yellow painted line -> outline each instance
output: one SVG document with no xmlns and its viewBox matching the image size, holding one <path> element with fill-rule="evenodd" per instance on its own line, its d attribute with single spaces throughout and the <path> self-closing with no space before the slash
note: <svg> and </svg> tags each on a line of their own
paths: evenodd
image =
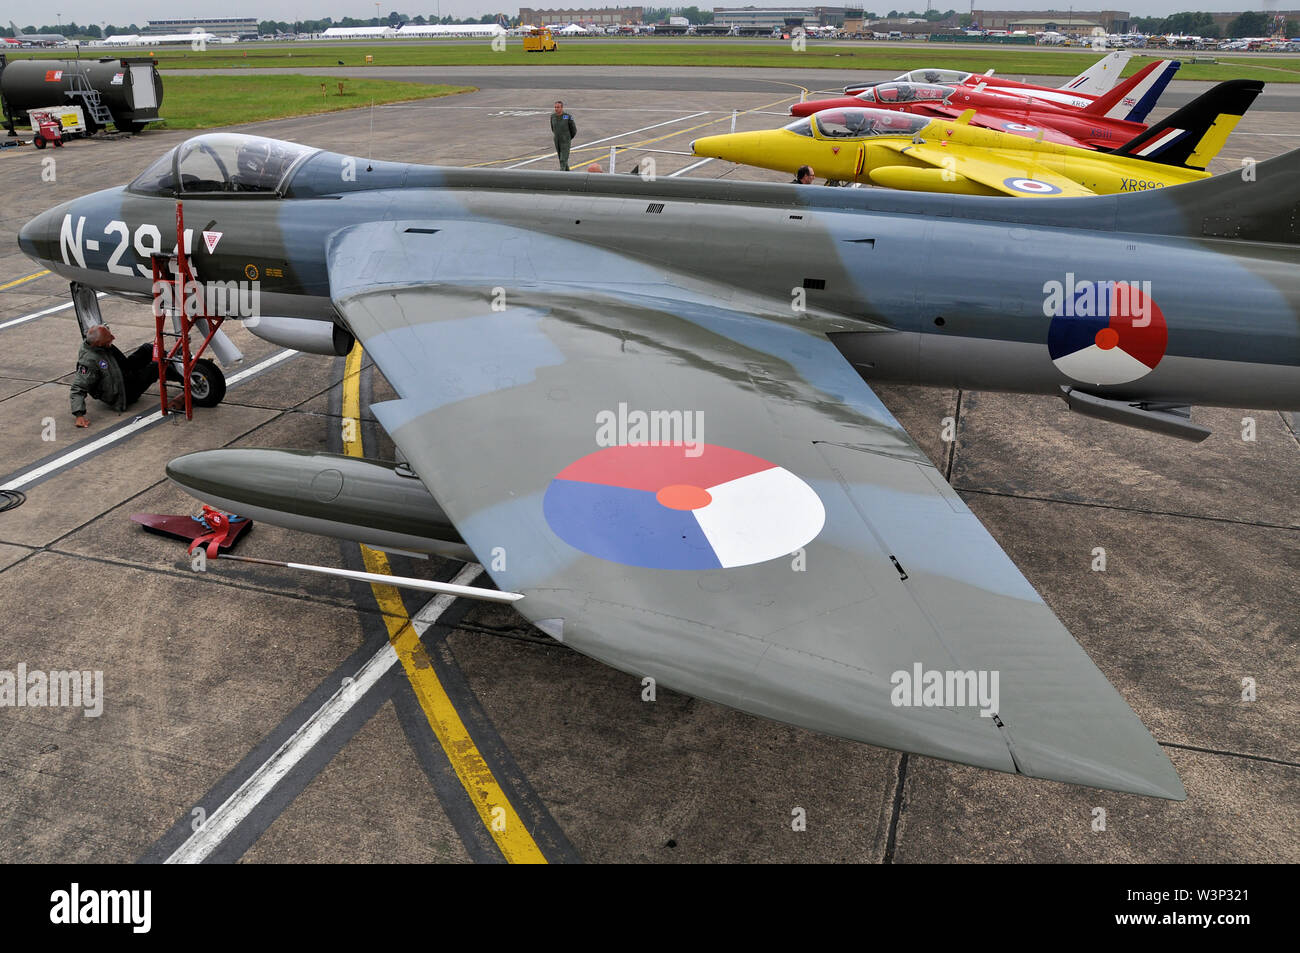
<svg viewBox="0 0 1300 953">
<path fill-rule="evenodd" d="M 678 129 L 670 133 L 649 139 L 627 144 L 610 143 L 597 146 L 582 146 L 571 149 L 570 158 L 581 152 L 594 152 L 600 155 L 607 155 L 611 147 L 622 151 L 633 150 L 682 135 L 708 126 L 731 121 L 731 113 L 727 114 L 717 119 L 709 120 L 689 127 Z M 474 168 L 485 167 L 507 162 L 526 161 L 544 158 L 555 155 L 554 151 L 533 156 L 521 156 L 499 160 L 495 160 L 469 165 L 463 168 Z M 773 102 L 737 112 L 737 117 L 764 110 L 791 101 L 794 97 L 788 96 Z M 797 87 L 807 93 L 803 86 Z"/>
<path fill-rule="evenodd" d="M 547 863 L 546 859 L 492 773 L 437 676 L 430 659 L 413 626 L 396 587 L 381 584 L 370 585 L 389 633 L 389 640 L 397 654 L 432 729 L 492 838 L 509 863 Z M 347 355 L 343 382 L 342 431 L 344 451 L 347 456 L 362 457 L 359 382 L 363 351 L 359 341 Z M 362 545 L 361 550 L 367 572 L 392 574 L 386 554 Z"/>
<path fill-rule="evenodd" d="M 51 273 L 49 270 L 43 270 L 36 273 L 11 281 L 0 286 L 0 291 L 19 285 L 24 283 L 47 275 Z"/>
</svg>

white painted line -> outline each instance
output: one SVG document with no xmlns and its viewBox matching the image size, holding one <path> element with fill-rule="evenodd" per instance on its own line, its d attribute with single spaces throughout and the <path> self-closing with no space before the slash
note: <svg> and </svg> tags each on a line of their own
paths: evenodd
<svg viewBox="0 0 1300 953">
<path fill-rule="evenodd" d="M 291 349 L 285 349 L 254 365 L 236 373 L 227 379 L 227 386 L 233 386 L 248 378 L 282 362 L 301 352 Z"/>
<path fill-rule="evenodd" d="M 69 309 L 74 307 L 74 302 L 69 302 L 62 305 L 52 307 L 0 323 L 0 330 L 21 324 L 54 313 Z M 101 292 L 96 295 L 97 298 L 107 297 L 107 294 Z"/>
<path fill-rule="evenodd" d="M 202 863 L 236 829 L 274 788 L 348 712 L 399 659 L 390 642 L 386 642 L 361 668 L 351 682 L 346 682 L 281 745 L 279 749 L 239 786 L 164 863 Z M 435 597 L 412 618 L 413 626 L 421 636 L 451 605 L 455 597 L 443 594 Z M 463 567 L 453 580 L 453 584 L 464 584 L 473 580 L 483 567 L 472 562 Z"/>
<path fill-rule="evenodd" d="M 127 426 L 104 435 L 97 439 L 82 445 L 40 466 L 26 472 L 0 487 L 7 490 L 20 489 L 48 473 L 61 468 L 85 456 L 114 443 L 160 420 L 162 416 L 161 411 L 155 411 L 151 414 L 138 419 Z"/>
<path fill-rule="evenodd" d="M 689 115 L 610 136 L 590 142 L 582 143 L 579 148 L 584 148 L 618 139 L 645 131 L 707 115 L 708 110 Z M 553 157 L 548 154 L 505 167 L 507 169 L 514 169 Z"/>
<path fill-rule="evenodd" d="M 162 417 L 161 411 L 157 411 L 138 419 L 126 426 L 103 435 L 87 444 L 80 445 L 46 463 L 24 473 L 2 485 L 0 489 L 19 489 L 94 452 L 119 441 L 159 421 Z M 279 363 L 299 352 L 292 350 L 284 350 L 228 379 L 227 385 L 232 386 L 251 376 Z"/>
<path fill-rule="evenodd" d="M 672 173 L 667 177 L 676 177 L 700 167 L 709 162 L 714 161 L 713 157 L 708 157 Z"/>
</svg>

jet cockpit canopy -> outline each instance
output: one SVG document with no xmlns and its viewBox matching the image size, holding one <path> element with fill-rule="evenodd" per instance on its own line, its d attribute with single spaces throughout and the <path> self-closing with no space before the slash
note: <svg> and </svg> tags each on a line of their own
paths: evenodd
<svg viewBox="0 0 1300 953">
<path fill-rule="evenodd" d="M 863 108 L 842 108 L 825 110 L 786 126 L 788 130 L 825 139 L 854 139 L 878 136 L 910 136 L 924 128 L 931 120 L 927 117 L 886 110 Z"/>
<path fill-rule="evenodd" d="M 128 191 L 146 195 L 205 196 L 219 195 L 282 194 L 290 174 L 306 159 L 320 150 L 290 142 L 234 133 L 211 133 L 191 138 L 158 159 L 128 186 Z"/>
</svg>

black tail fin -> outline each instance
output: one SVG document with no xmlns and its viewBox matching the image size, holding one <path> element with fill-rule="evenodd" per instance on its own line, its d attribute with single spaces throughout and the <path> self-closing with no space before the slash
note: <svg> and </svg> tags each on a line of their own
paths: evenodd
<svg viewBox="0 0 1300 953">
<path fill-rule="evenodd" d="M 1160 163 L 1200 170 L 1204 170 L 1222 148 L 1232 130 L 1263 89 L 1263 82 L 1255 80 L 1231 80 L 1217 85 L 1164 120 L 1153 124 L 1143 133 L 1113 151 L 1118 154 Z"/>
</svg>

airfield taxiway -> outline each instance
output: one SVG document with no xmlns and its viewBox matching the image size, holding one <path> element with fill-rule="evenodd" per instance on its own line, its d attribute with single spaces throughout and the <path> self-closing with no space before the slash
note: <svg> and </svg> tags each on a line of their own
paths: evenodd
<svg viewBox="0 0 1300 953">
<path fill-rule="evenodd" d="M 1190 795 L 1180 804 L 1004 775 L 820 736 L 661 690 L 655 702 L 641 701 L 641 683 L 555 644 L 508 609 L 456 603 L 434 607 L 408 592 L 398 604 L 367 586 L 233 563 L 191 573 L 181 544 L 138 531 L 131 512 L 195 513 L 199 505 L 162 478 L 165 461 L 187 450 L 231 445 L 341 449 L 349 407 L 358 402 L 365 453 L 390 458 L 394 449 L 365 409 L 393 392 L 367 361 L 348 377 L 344 359 L 287 353 L 234 327 L 245 360 L 225 402 L 188 423 L 152 422 L 153 392 L 121 417 L 92 402 L 90 431 L 74 430 L 67 399 L 78 335 L 64 285 L 20 255 L 14 236 L 36 212 L 98 188 L 124 183 L 189 133 L 161 131 L 113 142 L 74 142 L 58 152 L 4 151 L 0 163 L 0 486 L 22 480 L 27 503 L 0 515 L 0 668 L 102 670 L 104 713 L 95 719 L 71 709 L 0 707 L 0 861 L 492 861 L 541 857 L 554 861 L 1300 861 L 1300 611 L 1294 582 L 1300 566 L 1300 442 L 1287 415 L 1198 408 L 1214 435 L 1198 446 L 1079 417 L 1051 398 L 890 386 L 877 390 L 1166 749 Z M 836 90 L 849 79 L 821 71 L 600 70 L 611 82 L 575 82 L 586 70 L 537 68 L 494 71 L 478 93 L 395 105 L 365 110 L 236 127 L 351 154 L 451 165 L 555 169 L 546 114 L 563 98 L 580 126 L 572 163 L 607 162 L 610 145 L 654 148 L 658 174 L 776 180 L 787 177 L 684 156 L 689 140 L 719 130 L 775 127 L 801 91 Z M 428 664 L 485 775 L 467 783 L 435 735 L 421 677 L 386 658 L 390 625 L 399 613 L 437 618 L 422 634 Z M 1300 146 L 1291 88 L 1267 92 L 1235 132 L 1215 172 Z M 247 555 L 360 568 L 359 547 L 258 525 L 241 548 Z M 102 309 L 120 342 L 134 346 L 153 333 L 146 307 L 103 298 Z M 474 802 L 485 790 L 507 799 L 525 831 L 490 832 Z M 450 579 L 459 565 L 391 557 L 394 573 Z M 1184 102 L 1201 84 L 1173 84 L 1169 102 Z M 57 159 L 55 182 L 42 180 L 42 159 Z M 1106 571 L 1092 572 L 1095 547 L 1107 550 Z M 946 417 L 956 418 L 955 441 L 941 439 Z M 623 171 L 641 156 L 629 150 L 616 159 Z M 1243 679 L 1254 680 L 1256 700 L 1243 701 Z"/>
</svg>

